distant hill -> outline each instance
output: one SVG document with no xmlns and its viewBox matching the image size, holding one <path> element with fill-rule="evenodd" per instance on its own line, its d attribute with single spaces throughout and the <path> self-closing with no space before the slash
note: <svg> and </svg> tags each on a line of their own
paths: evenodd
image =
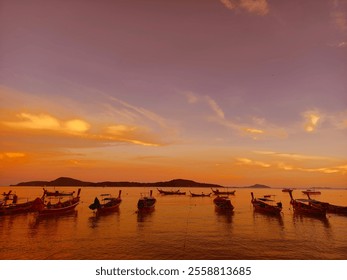
<svg viewBox="0 0 347 280">
<path fill-rule="evenodd" d="M 243 187 L 244 188 L 257 188 L 261 189 L 266 188 L 272 188 L 270 187 L 265 185 L 259 184 L 255 184 L 255 185 Z"/>
<path fill-rule="evenodd" d="M 190 180 L 180 179 L 176 179 L 169 181 L 149 183 L 131 182 L 126 181 L 118 182 L 105 181 L 103 182 L 86 182 L 71 178 L 67 177 L 60 177 L 52 181 L 36 181 L 22 182 L 13 186 L 93 186 L 98 187 L 111 186 L 134 187 L 148 186 L 157 187 L 170 187 L 174 188 L 185 187 L 198 187 L 221 188 L 225 187 L 217 184 L 200 183 Z"/>
<path fill-rule="evenodd" d="M 15 185 L 16 186 L 89 186 L 94 183 L 86 182 L 84 182 L 79 180 L 67 177 L 60 177 L 52 181 L 36 181 L 22 182 Z"/>
<path fill-rule="evenodd" d="M 124 181 L 114 182 L 110 181 L 96 182 L 87 182 L 67 177 L 60 177 L 52 181 L 36 181 L 22 182 L 12 186 L 82 186 L 80 187 L 86 186 L 103 187 L 107 186 L 124 187 L 154 187 L 161 188 L 165 187 L 176 188 L 211 188 L 227 188 L 221 185 L 215 184 L 195 182 L 195 181 L 184 179 L 175 179 L 168 181 L 147 183 L 135 182 Z M 266 185 L 258 184 L 254 184 L 256 185 L 241 187 L 231 187 L 234 188 L 257 188 L 261 189 L 266 188 L 272 188 Z"/>
</svg>

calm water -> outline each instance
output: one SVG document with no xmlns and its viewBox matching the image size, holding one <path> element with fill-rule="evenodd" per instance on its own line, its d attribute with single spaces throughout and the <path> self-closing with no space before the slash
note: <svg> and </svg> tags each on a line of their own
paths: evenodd
<svg viewBox="0 0 347 280">
<path fill-rule="evenodd" d="M 122 188 L 122 203 L 118 212 L 103 216 L 96 216 L 88 207 L 93 201 L 95 196 L 101 193 L 112 193 L 117 196 L 119 188 L 95 188 L 83 187 L 81 194 L 81 202 L 73 214 L 47 218 L 38 217 L 36 213 L 12 216 L 0 216 L 0 259 L 60 259 L 77 260 L 118 259 L 130 260 L 135 259 L 157 260 L 176 259 L 256 259 L 347 259 L 347 216 L 329 214 L 326 219 L 301 216 L 295 216 L 290 208 L 289 195 L 278 190 L 252 190 L 257 197 L 267 194 L 276 194 L 276 200 L 281 200 L 283 204 L 283 214 L 278 218 L 254 212 L 250 202 L 250 189 L 237 189 L 235 196 L 230 196 L 235 209 L 233 214 L 224 214 L 216 212 L 212 201 L 214 197 L 166 196 L 159 195 L 156 189 L 152 188 L 157 199 L 156 209 L 152 213 L 140 215 L 136 213 L 136 206 L 140 193 L 148 192 L 148 188 Z M 318 199 L 340 205 L 347 205 L 347 191 L 323 190 Z M 0 187 L 0 194 L 11 189 L 21 198 L 27 197 L 34 198 L 42 195 L 42 187 Z M 191 189 L 195 193 L 203 192 L 208 193 L 210 189 Z M 293 195 L 297 198 L 304 198 L 300 191 L 295 191 Z M 77 190 L 77 187 L 67 187 L 60 190 Z M 181 189 L 188 194 L 190 189 Z"/>
</svg>

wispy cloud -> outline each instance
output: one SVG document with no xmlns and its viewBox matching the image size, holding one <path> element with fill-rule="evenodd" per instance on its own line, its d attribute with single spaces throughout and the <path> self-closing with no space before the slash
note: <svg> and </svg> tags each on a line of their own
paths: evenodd
<svg viewBox="0 0 347 280">
<path fill-rule="evenodd" d="M 228 9 L 233 10 L 237 10 L 241 9 L 246 11 L 252 13 L 260 15 L 265 15 L 269 13 L 269 5 L 267 1 L 268 0 L 220 0 L 221 3 Z"/>
<path fill-rule="evenodd" d="M 214 115 L 209 118 L 210 120 L 218 123 L 230 129 L 237 131 L 240 135 L 249 136 L 256 140 L 262 137 L 267 137 L 286 138 L 287 134 L 284 129 L 275 126 L 267 123 L 265 119 L 257 117 L 252 117 L 248 123 L 241 123 L 240 121 L 236 121 L 226 118 L 226 115 L 222 108 L 218 104 L 218 103 L 209 96 L 205 96 L 205 100 L 214 113 Z"/>
<path fill-rule="evenodd" d="M 236 164 L 245 166 L 254 167 L 259 167 L 277 169 L 286 171 L 291 172 L 295 171 L 311 173 L 336 174 L 334 173 L 347 174 L 347 165 L 336 165 L 316 167 L 311 167 L 303 166 L 303 163 L 299 164 L 294 162 L 290 163 L 281 161 L 274 161 L 269 159 L 268 161 L 251 159 L 252 158 L 236 158 Z M 290 154 L 278 154 L 278 155 L 287 157 Z M 311 157 L 305 157 L 307 159 Z"/>
<path fill-rule="evenodd" d="M 199 97 L 191 91 L 184 91 L 183 93 L 186 98 L 188 103 L 191 104 L 197 103 L 199 99 Z"/>
<path fill-rule="evenodd" d="M 254 153 L 260 155 L 265 156 L 265 159 L 264 163 L 271 162 L 273 167 L 276 167 L 281 170 L 290 171 L 313 172 L 328 174 L 338 173 L 345 174 L 347 171 L 347 165 L 343 164 L 339 164 L 341 160 L 331 157 L 322 156 L 291 153 L 285 153 L 270 151 L 254 151 Z M 326 164 L 328 166 L 322 166 L 322 164 Z"/>
<path fill-rule="evenodd" d="M 337 46 L 337 47 L 342 48 L 343 48 L 347 47 L 347 42 L 343 41 L 344 42 L 340 42 Z"/>
<path fill-rule="evenodd" d="M 297 161 L 304 160 L 334 160 L 334 158 L 326 157 L 322 156 L 310 155 L 301 154 L 293 153 L 285 153 L 270 151 L 254 151 L 254 153 L 263 155 L 275 157 L 282 158 L 292 159 Z"/>
<path fill-rule="evenodd" d="M 208 96 L 206 96 L 206 98 L 207 102 L 212 110 L 216 113 L 217 117 L 224 120 L 225 119 L 225 115 L 224 112 L 219 106 L 216 101 L 211 98 Z"/>
<path fill-rule="evenodd" d="M 343 168 L 335 167 L 327 167 L 313 168 L 299 167 L 282 163 L 278 163 L 277 167 L 280 169 L 287 171 L 298 171 L 312 173 L 320 173 L 329 174 L 340 173 L 344 174 L 346 172 Z"/>
<path fill-rule="evenodd" d="M 266 162 L 257 161 L 247 158 L 237 158 L 236 161 L 237 159 L 237 164 L 240 165 L 246 165 L 257 166 L 266 168 L 271 167 L 271 164 L 265 163 Z"/>
<path fill-rule="evenodd" d="M 151 111 L 141 107 L 135 106 L 119 99 L 114 97 L 109 97 L 110 99 L 111 100 L 120 104 L 124 107 L 123 108 L 127 109 L 129 113 L 133 116 L 140 118 L 145 118 L 155 123 L 161 127 L 164 128 L 170 127 L 169 126 L 164 118 L 155 113 Z"/>
<path fill-rule="evenodd" d="M 3 152 L 5 153 L 0 153 L 0 160 L 5 159 L 7 159 L 22 158 L 26 156 L 25 153 L 19 152 Z"/>
</svg>

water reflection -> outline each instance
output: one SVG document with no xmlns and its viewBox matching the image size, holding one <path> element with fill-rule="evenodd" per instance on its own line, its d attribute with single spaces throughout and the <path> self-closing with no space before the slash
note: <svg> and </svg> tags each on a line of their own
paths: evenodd
<svg viewBox="0 0 347 280">
<path fill-rule="evenodd" d="M 118 209 L 112 212 L 108 212 L 102 213 L 94 212 L 93 215 L 88 218 L 89 226 L 91 228 L 96 228 L 99 224 L 100 223 L 108 223 L 114 219 L 114 216 L 119 223 L 120 215 L 120 209 Z"/>
<path fill-rule="evenodd" d="M 215 213 L 217 218 L 217 222 L 224 222 L 230 224 L 231 224 L 233 219 L 234 213 L 234 211 L 229 211 L 225 210 L 215 209 Z"/>
<path fill-rule="evenodd" d="M 311 222 L 309 223 L 314 223 L 317 221 L 321 222 L 325 228 L 330 228 L 330 223 L 327 217 L 325 216 L 306 215 L 301 214 L 297 213 L 293 213 L 293 221 L 294 225 L 298 223 L 306 223 Z"/>
<path fill-rule="evenodd" d="M 151 211 L 138 211 L 136 212 L 137 216 L 137 221 L 138 223 L 142 223 L 148 221 L 151 217 L 155 210 L 154 209 Z"/>
<path fill-rule="evenodd" d="M 57 232 L 60 227 L 61 223 L 65 223 L 65 221 L 70 224 L 75 225 L 77 222 L 78 215 L 78 211 L 74 210 L 73 212 L 56 215 L 41 215 L 35 214 L 35 216 L 33 220 L 29 223 L 29 234 L 32 238 L 43 230 L 50 233 L 50 234 L 55 233 Z"/>
<path fill-rule="evenodd" d="M 10 230 L 18 228 L 18 226 L 22 227 L 23 223 L 27 222 L 27 221 L 31 215 L 30 213 L 23 213 L 21 214 L 0 216 L 0 229 L 3 229 L 5 233 L 6 232 L 10 231 Z"/>
<path fill-rule="evenodd" d="M 284 227 L 283 214 L 276 215 L 269 213 L 257 211 L 254 210 L 253 213 L 253 222 L 255 223 L 257 219 L 261 219 L 261 221 L 265 221 L 271 225 L 272 224 L 276 222 L 277 222 L 279 226 L 283 229 L 284 229 Z"/>
</svg>

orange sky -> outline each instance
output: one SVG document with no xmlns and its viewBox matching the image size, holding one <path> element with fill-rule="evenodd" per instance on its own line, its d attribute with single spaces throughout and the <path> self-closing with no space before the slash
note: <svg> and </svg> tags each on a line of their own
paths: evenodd
<svg viewBox="0 0 347 280">
<path fill-rule="evenodd" d="M 0 65 L 0 186 L 33 180 L 53 180 L 58 177 L 65 176 L 87 181 L 129 181 L 152 182 L 182 178 L 231 186 L 241 186 L 259 183 L 277 187 L 285 186 L 302 187 L 347 187 L 347 80 L 347 7 L 344 1 L 274 1 L 258 0 L 173 1 L 164 5 L 162 1 L 112 1 L 102 4 L 95 1 L 86 2 L 82 8 L 77 0 L 62 4 L 61 1 L 51 1 L 49 6 L 39 0 L 29 4 L 19 4 L 15 1 L 4 1 L 0 13 Z"/>
</svg>

